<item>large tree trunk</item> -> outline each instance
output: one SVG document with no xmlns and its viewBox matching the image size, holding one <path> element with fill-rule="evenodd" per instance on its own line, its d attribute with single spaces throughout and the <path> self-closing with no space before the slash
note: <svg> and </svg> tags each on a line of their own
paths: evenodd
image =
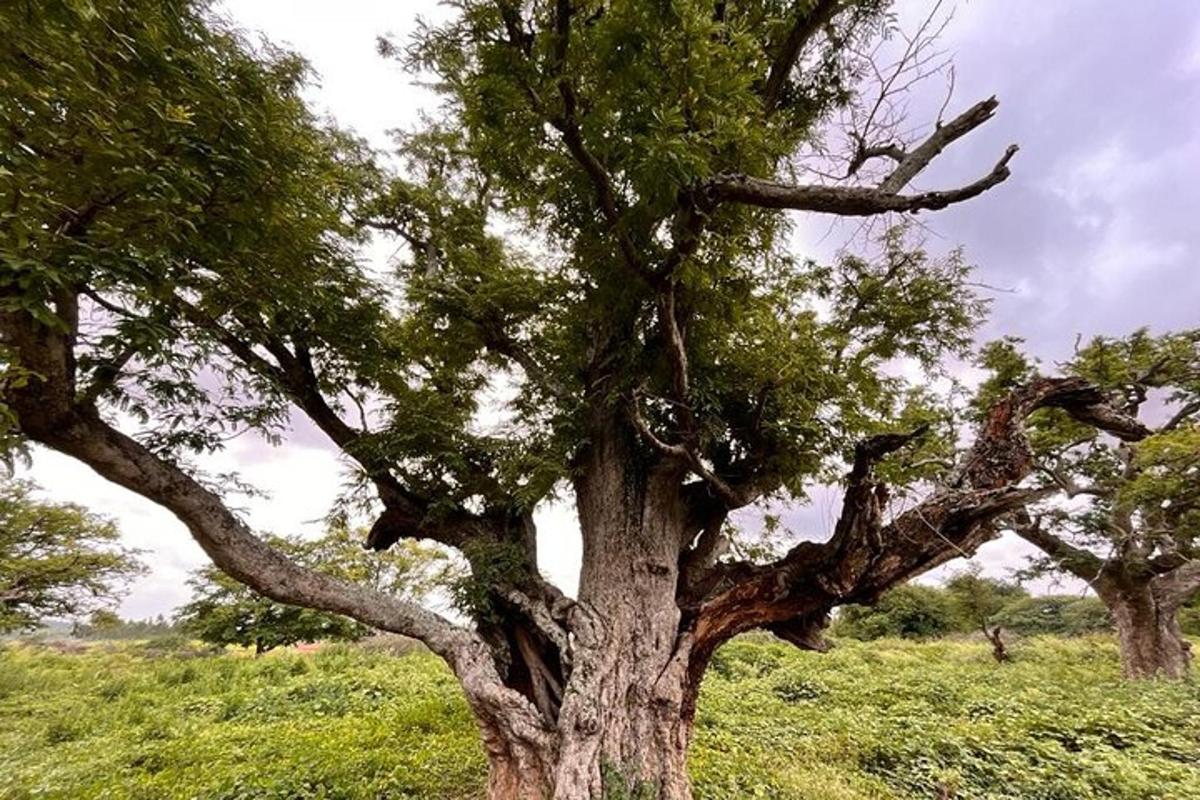
<svg viewBox="0 0 1200 800">
<path fill-rule="evenodd" d="M 627 450 L 633 444 L 614 434 L 597 438 L 576 486 L 585 552 L 577 603 L 571 613 L 572 661 L 550 743 L 537 752 L 515 752 L 503 730 L 489 743 L 491 800 L 595 800 L 607 796 L 657 800 L 690 800 L 686 761 L 696 686 L 690 671 L 690 635 L 681 630 L 682 615 L 676 600 L 679 553 L 685 526 L 685 510 L 678 491 L 679 473 L 655 472 L 640 474 Z"/>
<path fill-rule="evenodd" d="M 633 800 L 691 800 L 685 753 L 690 739 L 691 722 L 668 704 L 663 707 L 623 676 L 639 672 L 624 654 L 611 661 L 625 665 L 617 670 L 623 677 L 606 682 L 602 698 L 589 699 L 587 711 L 564 718 L 552 745 L 540 748 L 517 745 L 505 733 L 485 729 L 484 736 L 489 762 L 488 800 L 600 800 L 611 796 Z"/>
<path fill-rule="evenodd" d="M 1178 603 L 1155 592 L 1151 582 L 1138 582 L 1114 588 L 1103 588 L 1099 594 L 1114 617 L 1118 636 L 1123 676 L 1132 679 L 1164 678 L 1181 679 L 1188 676 L 1191 660 L 1190 645 L 1183 636 L 1178 620 Z"/>
<path fill-rule="evenodd" d="M 688 692 L 689 647 L 680 633 L 681 613 L 676 602 L 679 557 L 687 514 L 678 491 L 679 475 L 674 466 L 642 475 L 635 466 L 640 460 L 630 456 L 634 444 L 616 432 L 593 444 L 587 467 L 576 487 L 584 546 L 583 568 L 579 590 L 581 624 L 576 626 L 576 661 L 566 690 L 558 727 L 562 742 L 555 774 L 555 800 L 584 800 L 601 797 L 606 786 L 630 796 L 677 800 L 690 798 L 685 759 L 691 724 L 684 714 Z"/>
</svg>

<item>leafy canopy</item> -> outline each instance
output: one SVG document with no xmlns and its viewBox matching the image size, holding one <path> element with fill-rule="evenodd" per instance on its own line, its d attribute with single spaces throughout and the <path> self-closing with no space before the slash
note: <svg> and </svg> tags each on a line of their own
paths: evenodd
<svg viewBox="0 0 1200 800">
<path fill-rule="evenodd" d="M 944 583 L 944 589 L 964 628 L 968 630 L 987 630 L 989 624 L 994 624 L 994 618 L 1006 607 L 1021 599 L 1028 597 L 1028 593 L 1019 584 L 982 575 L 979 568 L 960 571 Z"/>
<path fill-rule="evenodd" d="M 113 523 L 74 504 L 49 502 L 38 498 L 36 486 L 28 481 L 4 480 L 0 482 L 0 632 L 36 628 L 43 620 L 78 618 L 117 601 L 124 583 L 145 570 L 135 552 L 119 545 L 120 533 Z"/>
<path fill-rule="evenodd" d="M 1064 373 L 1082 376 L 1119 400 L 1119 405 L 1142 420 L 1153 433 L 1138 442 L 1119 442 L 1052 409 L 1040 410 L 1031 421 L 1033 444 L 1043 486 L 1062 491 L 1054 501 L 1035 511 L 1039 529 L 1078 549 L 1061 549 L 1033 565 L 1033 571 L 1088 571 L 1093 578 L 1102 558 L 1112 558 L 1132 577 L 1160 575 L 1200 557 L 1200 331 L 1192 330 L 1155 336 L 1143 328 L 1125 337 L 1099 336 L 1077 347 L 1072 357 L 1059 367 Z M 977 402 L 981 407 L 1037 370 L 1036 362 L 1021 352 L 1021 340 L 1009 339 L 987 345 L 980 361 L 990 374 L 980 390 Z"/>
<path fill-rule="evenodd" d="M 0 99 L 0 303 L 55 325 L 50 299 L 81 291 L 78 392 L 113 413 L 139 418 L 144 442 L 174 459 L 216 447 L 247 427 L 277 437 L 288 424 L 288 399 L 303 407 L 373 480 L 386 471 L 429 519 L 460 509 L 530 509 L 568 478 L 596 406 L 612 411 L 636 397 L 654 430 L 679 428 L 671 359 L 661 328 L 661 290 L 651 276 L 671 273 L 679 319 L 684 320 L 696 448 L 717 473 L 800 494 L 808 480 L 830 477 L 838 460 L 862 434 L 936 417 L 932 404 L 886 367 L 896 358 L 912 358 L 927 370 L 965 345 L 984 307 L 969 294 L 967 265 L 959 252 L 938 258 L 897 228 L 880 238 L 877 256 L 818 264 L 789 255 L 782 213 L 729 202 L 711 210 L 701 188 L 714 176 L 745 173 L 768 178 L 794 173 L 792 158 L 849 98 L 863 65 L 853 45 L 884 32 L 889 19 L 880 0 L 847 3 L 765 105 L 763 82 L 795 17 L 795 3 L 769 0 L 714 6 L 706 2 L 575 2 L 568 42 L 540 3 L 514 17 L 515 4 L 465 0 L 451 22 L 422 29 L 410 43 L 380 45 L 432 83 L 442 103 L 417 131 L 400 134 L 393 160 L 312 115 L 300 97 L 309 70 L 300 58 L 267 45 L 251 45 L 194 0 L 53 0 L 3 6 Z M 382 270 L 364 265 L 361 248 L 371 228 L 397 236 L 403 247 L 397 262 Z M 499 387 L 512 387 L 501 421 L 484 424 L 484 408 Z M 29 378 L 9 357 L 1 381 L 11 386 Z M 609 176 L 599 190 L 593 165 Z"/>
</svg>

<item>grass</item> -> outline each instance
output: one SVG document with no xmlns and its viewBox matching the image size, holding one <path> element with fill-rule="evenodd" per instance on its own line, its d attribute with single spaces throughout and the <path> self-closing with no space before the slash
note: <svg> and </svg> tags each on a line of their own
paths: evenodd
<svg viewBox="0 0 1200 800">
<path fill-rule="evenodd" d="M 1016 663 L 995 666 L 985 645 L 968 642 L 849 642 L 822 656 L 763 640 L 739 640 L 718 652 L 702 692 L 691 759 L 697 800 L 733 798 L 1052 800 L 1099 798 L 1185 800 L 1200 798 L 1200 691 L 1196 684 L 1123 684 L 1118 678 L 1115 646 L 1107 638 L 1029 640 L 1020 646 Z M 0 798 L 263 800 L 271 798 L 341 800 L 479 798 L 486 768 L 474 725 L 451 675 L 437 659 L 423 652 L 397 657 L 350 647 L 328 647 L 315 654 L 279 653 L 259 659 L 157 651 L 133 645 L 95 646 L 82 653 L 59 653 L 48 647 L 10 644 L 0 651 Z"/>
</svg>

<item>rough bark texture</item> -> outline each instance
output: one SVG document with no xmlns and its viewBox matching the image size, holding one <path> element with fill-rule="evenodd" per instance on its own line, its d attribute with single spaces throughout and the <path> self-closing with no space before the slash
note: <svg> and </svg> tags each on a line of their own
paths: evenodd
<svg viewBox="0 0 1200 800">
<path fill-rule="evenodd" d="M 555 800 L 574 800 L 601 797 L 605 783 L 622 782 L 629 791 L 652 791 L 652 796 L 673 800 L 689 797 L 685 759 L 691 722 L 682 714 L 688 689 L 688 639 L 680 633 L 681 612 L 675 601 L 679 555 L 687 523 L 687 511 L 676 488 L 681 473 L 671 465 L 641 472 L 626 433 L 609 430 L 598 434 L 576 487 L 584 546 L 583 569 L 572 628 L 575 638 L 572 676 L 566 688 L 558 728 L 562 743 L 555 775 Z"/>
<path fill-rule="evenodd" d="M 1099 594 L 1112 614 L 1117 629 L 1123 676 L 1135 680 L 1157 678 L 1182 679 L 1188 676 L 1191 663 L 1190 643 L 1184 638 L 1178 619 L 1179 604 L 1175 598 L 1157 588 L 1152 580 L 1134 582 L 1128 581 L 1116 585 L 1107 581 L 1099 582 Z"/>
</svg>

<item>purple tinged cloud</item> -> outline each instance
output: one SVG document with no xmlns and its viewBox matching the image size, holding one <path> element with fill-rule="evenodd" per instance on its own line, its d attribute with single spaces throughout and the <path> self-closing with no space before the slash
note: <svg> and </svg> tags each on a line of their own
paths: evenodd
<svg viewBox="0 0 1200 800">
<path fill-rule="evenodd" d="M 984 283 L 1014 290 L 996 295 L 991 318 L 981 332 L 982 340 L 1008 334 L 1025 337 L 1034 353 L 1052 358 L 1068 354 L 1076 335 L 1123 334 L 1144 325 L 1162 331 L 1200 325 L 1200 225 L 1195 217 L 1200 209 L 1200 4 L 1183 0 L 1140 3 L 1003 1 L 962 6 L 945 42 L 955 53 L 958 97 L 966 101 L 996 94 L 1002 102 L 997 118 L 955 146 L 953 169 L 986 168 L 1010 141 L 1021 145 L 1010 179 L 985 196 L 939 215 L 933 225 L 950 241 L 963 244 Z"/>
</svg>

